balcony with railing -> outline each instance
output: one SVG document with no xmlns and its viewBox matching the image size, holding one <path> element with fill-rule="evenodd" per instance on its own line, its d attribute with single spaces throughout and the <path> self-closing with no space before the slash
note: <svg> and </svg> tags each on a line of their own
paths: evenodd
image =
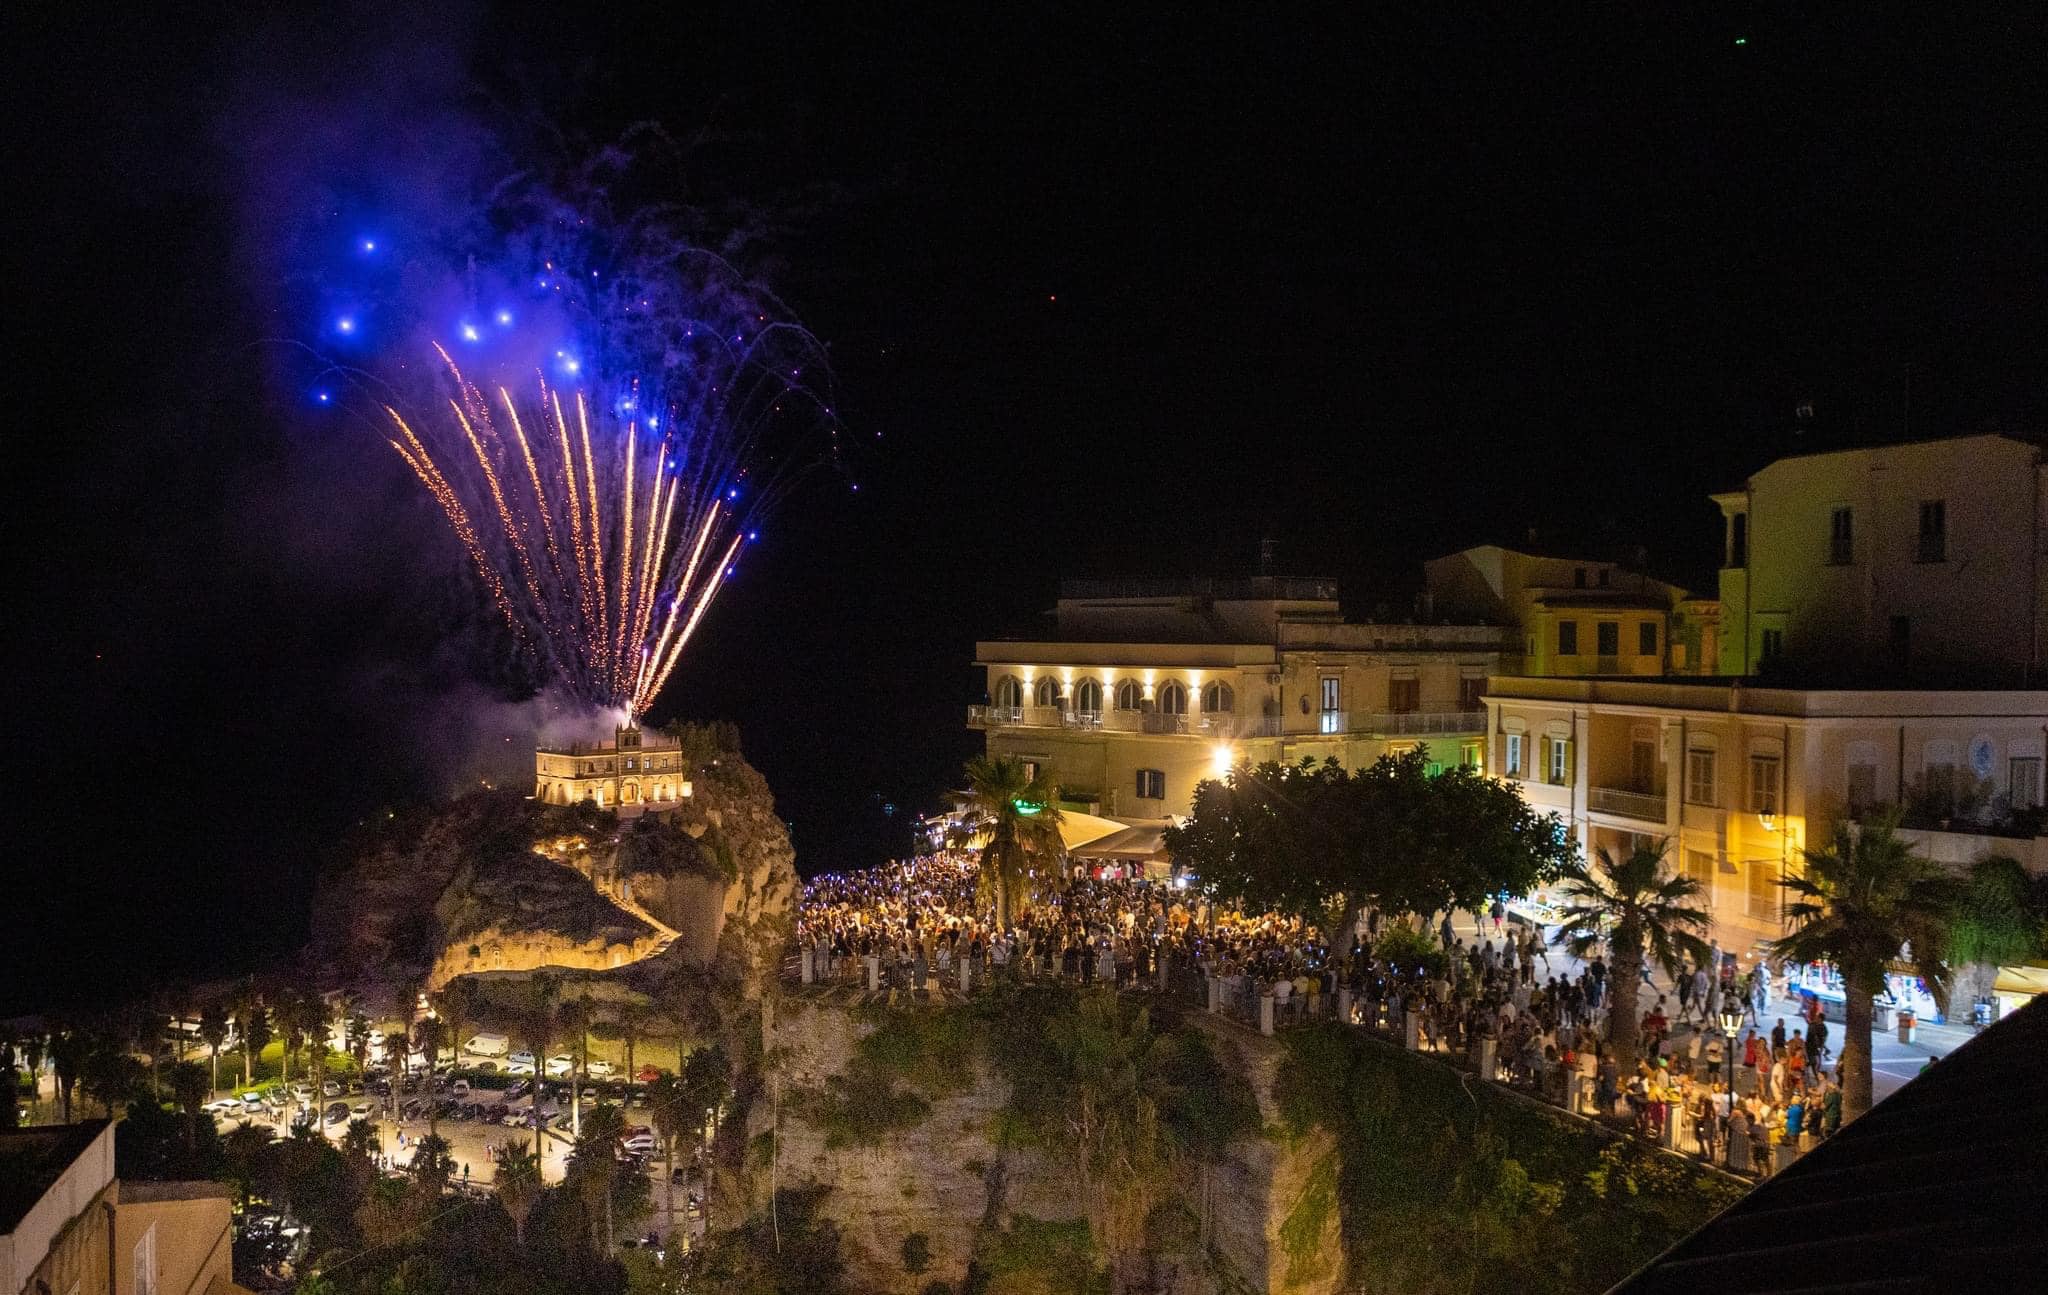
<svg viewBox="0 0 2048 1295">
<path fill-rule="evenodd" d="M 1349 715 L 1355 726 L 1350 731 L 1376 736 L 1414 736 L 1480 734 L 1486 729 L 1486 714 L 1484 710 L 1444 712 L 1416 711 Z"/>
<path fill-rule="evenodd" d="M 1667 796 L 1663 793 L 1648 793 L 1624 789 L 1593 786 L 1588 791 L 1588 807 L 1596 812 L 1608 813 L 1644 822 L 1662 824 L 1667 822 L 1668 811 Z"/>
</svg>

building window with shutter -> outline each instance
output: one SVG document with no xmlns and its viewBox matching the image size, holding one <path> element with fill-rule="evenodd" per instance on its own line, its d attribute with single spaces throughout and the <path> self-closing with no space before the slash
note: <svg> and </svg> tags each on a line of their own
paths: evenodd
<svg viewBox="0 0 2048 1295">
<path fill-rule="evenodd" d="M 1578 623 L 1574 620 L 1562 620 L 1557 624 L 1557 653 L 1561 656 L 1574 656 L 1578 654 Z"/>
<path fill-rule="evenodd" d="M 1659 655 L 1659 642 L 1658 625 L 1652 621 L 1639 622 L 1638 649 L 1638 656 L 1651 657 Z"/>
<path fill-rule="evenodd" d="M 2038 808 L 2043 804 L 2043 759 L 2039 756 L 2012 756 L 2009 761 L 2008 795 L 2010 807 L 2016 811 Z"/>
<path fill-rule="evenodd" d="M 1749 864 L 1747 883 L 1747 915 L 1753 919 L 1775 919 L 1778 915 L 1781 889 L 1778 885 L 1778 862 L 1770 860 L 1758 860 Z"/>
<path fill-rule="evenodd" d="M 1482 702 L 1486 681 L 1484 676 L 1469 676 L 1460 678 L 1459 709 L 1464 712 L 1475 712 L 1484 708 Z"/>
<path fill-rule="evenodd" d="M 1619 622 L 1611 621 L 1598 621 L 1596 625 L 1596 654 L 1602 656 L 1617 656 L 1619 652 Z"/>
<path fill-rule="evenodd" d="M 1710 899 L 1713 891 L 1714 864 L 1712 853 L 1689 849 L 1682 852 L 1683 875 L 1699 884 L 1701 899 Z"/>
<path fill-rule="evenodd" d="M 1136 771 L 1135 790 L 1137 798 L 1163 800 L 1165 796 L 1165 776 L 1162 770 L 1155 769 L 1140 769 Z"/>
<path fill-rule="evenodd" d="M 1751 812 L 1761 815 L 1774 815 L 1779 812 L 1778 795 L 1780 764 L 1779 757 L 1771 755 L 1752 755 L 1749 762 L 1750 781 L 1749 794 Z"/>
<path fill-rule="evenodd" d="M 1688 803 L 1705 806 L 1717 805 L 1716 784 L 1716 754 L 1712 749 L 1701 749 L 1688 750 L 1686 769 L 1686 799 Z"/>
<path fill-rule="evenodd" d="M 1917 561 L 1924 563 L 1946 562 L 1945 500 L 1928 500 L 1920 502 Z"/>
<path fill-rule="evenodd" d="M 1420 708 L 1419 678 L 1396 678 L 1389 681 L 1388 702 L 1388 711 L 1398 714 L 1417 712 Z"/>
<path fill-rule="evenodd" d="M 1511 733 L 1505 736 L 1504 770 L 1507 776 L 1520 779 L 1526 775 L 1525 756 L 1525 734 Z"/>
<path fill-rule="evenodd" d="M 1570 744 L 1566 739 L 1558 738 L 1549 739 L 1548 781 L 1554 785 L 1565 785 L 1570 781 L 1568 756 Z"/>
</svg>

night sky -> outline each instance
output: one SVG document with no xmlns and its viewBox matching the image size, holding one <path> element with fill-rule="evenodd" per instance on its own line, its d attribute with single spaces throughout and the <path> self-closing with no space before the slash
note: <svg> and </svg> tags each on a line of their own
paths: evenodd
<svg viewBox="0 0 2048 1295">
<path fill-rule="evenodd" d="M 806 872 L 884 858 L 972 752 L 973 641 L 1028 627 L 1062 576 L 1241 571 L 1270 536 L 1288 573 L 1339 576 L 1353 614 L 1401 613 L 1428 557 L 1489 540 L 1647 559 L 1652 572 L 1709 589 L 1719 526 L 1706 497 L 1779 454 L 1852 441 L 2045 426 L 2044 117 L 2030 103 L 2045 49 L 2039 20 L 1896 19 L 1857 6 L 1695 5 L 1671 20 L 1503 26 L 1497 14 L 1322 28 L 1186 12 L 1055 20 L 818 18 L 754 4 L 723 11 L 479 7 L 425 24 L 362 16 L 305 29 L 102 19 L 33 32 L 11 51 L 8 513 L 8 835 L 0 1012 L 273 958 L 303 939 L 313 874 L 351 824 L 485 775 L 530 772 L 530 748 L 451 540 L 384 447 L 309 416 L 275 378 L 279 293 L 256 256 L 281 157 L 370 146 L 387 123 L 547 123 L 572 141 L 604 142 L 650 118 L 687 143 L 704 199 L 747 209 L 769 233 L 762 270 L 831 349 L 862 488 L 800 495 L 713 614 L 654 717 L 732 718 L 776 790 Z"/>
</svg>

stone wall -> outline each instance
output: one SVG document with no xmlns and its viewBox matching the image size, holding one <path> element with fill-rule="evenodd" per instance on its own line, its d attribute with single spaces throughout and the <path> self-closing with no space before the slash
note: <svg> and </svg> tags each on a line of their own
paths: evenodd
<svg viewBox="0 0 2048 1295">
<path fill-rule="evenodd" d="M 956 1282 L 965 1270 L 984 1227 L 1003 1228 L 1015 1214 L 1049 1221 L 1081 1218 L 1084 1211 L 1072 1169 L 1050 1150 L 998 1146 L 996 1133 L 1009 1099 L 1007 1082 L 977 1061 L 971 1080 L 932 1100 L 929 1117 L 870 1146 L 832 1146 L 826 1132 L 805 1119 L 800 1094 L 847 1070 L 859 1039 L 874 1028 L 845 1006 L 786 999 L 775 1006 L 764 1040 L 770 1071 L 766 1094 L 751 1112 L 750 1145 L 773 1148 L 749 1179 L 754 1208 L 765 1208 L 773 1189 L 816 1182 L 833 1188 L 821 1207 L 841 1228 L 853 1289 L 914 1295 L 935 1278 Z M 1244 1285 L 1221 1285 L 1215 1273 L 1183 1271 L 1175 1289 L 1193 1295 L 1230 1289 L 1305 1295 L 1327 1295 L 1337 1289 L 1337 1211 L 1310 1211 L 1310 1234 L 1293 1246 L 1311 1262 L 1290 1262 L 1284 1231 L 1310 1191 L 1334 1188 L 1335 1144 L 1318 1134 L 1293 1143 L 1262 1133 L 1233 1142 L 1224 1160 L 1181 1185 L 1203 1224 L 1207 1241 Z M 1193 1017 L 1196 1027 L 1216 1032 L 1219 1056 L 1236 1057 L 1255 1093 L 1268 1131 L 1277 1124 L 1272 1089 L 1281 1056 L 1278 1046 Z M 926 1272 L 908 1275 L 900 1262 L 903 1240 L 913 1232 L 926 1235 L 933 1260 Z"/>
</svg>

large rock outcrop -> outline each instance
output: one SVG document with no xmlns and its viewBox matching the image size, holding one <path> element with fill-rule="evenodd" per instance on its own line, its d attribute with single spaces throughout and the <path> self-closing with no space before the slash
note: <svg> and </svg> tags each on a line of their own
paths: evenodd
<svg viewBox="0 0 2048 1295">
<path fill-rule="evenodd" d="M 799 887 L 789 841 L 765 781 L 740 756 L 729 732 L 692 728 L 681 731 L 692 765 L 693 796 L 672 810 L 629 819 L 589 806 L 551 806 L 508 791 L 481 792 L 395 817 L 357 842 L 347 863 L 324 878 L 316 898 L 312 956 L 327 979 L 362 985 L 436 987 L 459 974 L 555 967 L 605 972 L 660 958 L 699 968 L 728 955 L 751 977 L 774 951 Z"/>
</svg>

